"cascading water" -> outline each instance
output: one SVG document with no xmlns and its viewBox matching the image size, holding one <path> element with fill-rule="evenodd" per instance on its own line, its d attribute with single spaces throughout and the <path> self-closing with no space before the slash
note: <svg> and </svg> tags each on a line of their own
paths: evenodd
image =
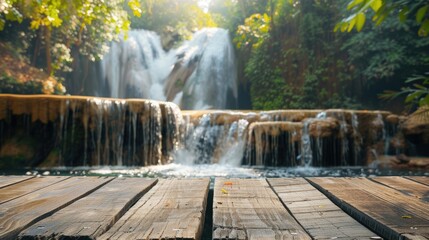
<svg viewBox="0 0 429 240">
<path fill-rule="evenodd" d="M 133 30 L 128 33 L 127 39 L 111 43 L 109 52 L 103 57 L 102 61 L 94 63 L 96 71 L 92 71 L 91 78 L 87 81 L 96 81 L 85 86 L 84 94 L 96 96 L 120 98 L 141 98 L 157 100 L 167 100 L 177 103 L 181 109 L 227 109 L 236 108 L 237 96 L 237 77 L 234 52 L 230 37 L 227 30 L 216 28 L 208 28 L 196 32 L 191 40 L 185 42 L 179 47 L 166 52 L 162 47 L 160 38 L 156 33 L 144 30 Z"/>
<path fill-rule="evenodd" d="M 224 165 L 236 166 L 240 166 L 246 146 L 245 144 L 247 133 L 247 127 L 249 123 L 246 119 L 239 119 L 230 123 L 221 125 L 213 124 L 212 115 L 210 114 L 204 114 L 199 120 L 197 124 L 191 123 L 189 117 L 185 123 L 186 129 L 182 147 L 176 150 L 174 157 L 175 162 L 185 164 L 211 164 L 216 163 Z"/>
<path fill-rule="evenodd" d="M 282 167 L 298 169 L 305 172 L 312 171 L 317 167 L 360 166 L 374 166 L 390 156 L 382 156 L 385 150 L 385 139 L 387 135 L 391 136 L 390 152 L 404 152 L 404 133 L 392 133 L 396 129 L 401 129 L 401 117 L 385 112 L 334 110 L 283 110 L 262 112 L 214 111 L 180 111 L 176 104 L 148 100 L 95 98 L 62 96 L 32 96 L 2 95 L 0 99 L 0 154 L 3 163 L 20 149 L 30 166 L 48 167 L 57 166 L 127 166 L 145 167 L 133 172 L 154 171 L 161 175 L 200 176 L 214 175 L 221 176 L 237 175 L 244 176 L 254 176 L 256 169 L 263 167 Z M 379 162 L 375 155 L 383 157 Z"/>
</svg>

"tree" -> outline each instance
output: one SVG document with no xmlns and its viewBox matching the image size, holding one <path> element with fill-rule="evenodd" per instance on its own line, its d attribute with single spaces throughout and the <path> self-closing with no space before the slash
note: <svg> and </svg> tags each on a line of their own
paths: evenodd
<svg viewBox="0 0 429 240">
<path fill-rule="evenodd" d="M 341 30 L 343 32 L 355 29 L 359 32 L 362 30 L 368 16 L 372 16 L 372 19 L 375 23 L 377 27 L 388 19 L 390 15 L 397 14 L 400 22 L 407 27 L 417 26 L 417 32 L 420 37 L 427 37 L 429 34 L 429 2 L 425 0 L 351 0 L 347 6 L 347 10 L 351 13 L 340 21 L 335 27 L 335 31 Z M 394 98 L 406 94 L 407 96 L 405 100 L 406 104 L 415 104 L 421 106 L 429 106 L 429 87 L 428 74 L 425 70 L 429 64 L 427 56 L 427 51 L 422 50 L 414 55 L 417 63 L 411 64 L 423 66 L 425 68 L 419 73 L 415 74 L 404 82 L 407 84 L 412 84 L 412 86 L 403 87 L 400 91 L 386 91 L 381 97 L 387 99 Z M 411 40 L 415 49 L 428 46 L 428 41 L 422 41 L 409 39 L 401 45 L 395 47 L 395 49 L 408 49 L 401 52 L 405 53 L 413 48 L 409 45 Z M 392 57 L 388 57 L 387 61 L 408 61 L 402 56 L 397 56 L 396 60 Z M 414 23 L 407 18 L 414 17 Z M 423 52 L 424 56 L 420 56 Z M 403 39 L 403 36 L 398 37 Z"/>
<path fill-rule="evenodd" d="M 116 39 L 120 33 L 124 33 L 129 29 L 130 23 L 127 12 L 124 9 L 125 0 L 110 1 L 96 0 L 80 0 L 76 1 L 60 0 L 42 0 L 36 1 L 4 0 L 0 5 L 0 31 L 6 28 L 13 28 L 17 23 L 26 25 L 34 34 L 27 34 L 27 36 L 34 36 L 35 42 L 33 45 L 33 65 L 43 65 L 49 74 L 53 74 L 57 70 L 69 70 L 68 65 L 72 60 L 70 52 L 72 48 L 77 48 L 83 54 L 94 60 L 100 58 L 108 49 L 107 45 L 109 41 Z M 136 0 L 129 0 L 127 3 L 132 12 L 137 16 L 141 14 L 140 3 Z M 37 62 L 38 56 L 44 55 L 44 61 Z"/>
<path fill-rule="evenodd" d="M 212 19 L 210 14 L 204 12 L 198 5 L 198 0 L 183 0 L 179 1 L 163 0 L 159 0 L 155 1 L 151 0 L 141 0 L 141 3 L 144 7 L 141 17 L 131 17 L 131 27 L 135 29 L 144 29 L 154 31 L 160 34 L 166 33 L 175 34 L 181 38 L 177 40 L 182 40 L 190 38 L 193 32 L 204 27 L 215 27 L 216 23 Z"/>
</svg>

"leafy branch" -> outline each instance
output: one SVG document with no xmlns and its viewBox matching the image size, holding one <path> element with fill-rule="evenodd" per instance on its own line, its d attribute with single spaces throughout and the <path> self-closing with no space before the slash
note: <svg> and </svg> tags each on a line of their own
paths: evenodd
<svg viewBox="0 0 429 240">
<path fill-rule="evenodd" d="M 402 95 L 407 95 L 404 103 L 411 105 L 417 105 L 421 107 L 429 107 L 429 75 L 417 75 L 410 78 L 405 82 L 409 84 L 412 83 L 412 87 L 404 87 L 399 91 L 386 91 L 379 96 L 383 99 L 390 100 L 398 97 Z"/>
<path fill-rule="evenodd" d="M 414 15 L 416 21 L 419 26 L 418 34 L 425 37 L 429 35 L 429 2 L 421 0 L 416 1 L 404 0 L 353 0 L 348 3 L 347 9 L 351 14 L 335 25 L 334 32 L 339 30 L 342 32 L 348 31 L 349 32 L 355 29 L 359 32 L 362 30 L 367 18 L 368 12 L 372 12 L 373 14 L 372 20 L 376 25 L 380 25 L 387 17 L 393 13 L 397 13 L 400 21 L 405 22 L 410 15 Z"/>
</svg>

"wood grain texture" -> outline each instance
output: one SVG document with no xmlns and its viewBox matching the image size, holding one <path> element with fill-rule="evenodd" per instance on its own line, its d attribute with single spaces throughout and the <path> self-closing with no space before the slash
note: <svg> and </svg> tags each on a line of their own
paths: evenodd
<svg viewBox="0 0 429 240">
<path fill-rule="evenodd" d="M 379 235 L 387 239 L 392 239 L 409 238 L 413 235 L 413 239 L 423 239 L 429 237 L 429 205 L 414 197 L 408 196 L 394 189 L 385 186 L 364 178 L 308 178 L 321 191 L 345 211 L 361 222 Z"/>
<path fill-rule="evenodd" d="M 372 177 L 371 180 L 387 186 L 409 196 L 414 197 L 420 200 L 420 201 L 429 202 L 429 186 L 422 184 L 419 183 L 409 179 L 401 177 Z"/>
<path fill-rule="evenodd" d="M 229 179 L 217 178 L 215 182 L 213 206 L 213 239 L 311 239 L 284 207 L 276 195 L 269 186 L 265 179 Z"/>
<path fill-rule="evenodd" d="M 209 179 L 161 179 L 158 183 L 135 204 L 117 223 L 98 239 L 199 239 L 202 233 L 209 186 Z"/>
<path fill-rule="evenodd" d="M 429 177 L 423 176 L 407 176 L 406 178 L 422 184 L 429 186 Z"/>
<path fill-rule="evenodd" d="M 102 185 L 111 180 L 111 178 L 91 177 L 73 177 L 44 188 L 0 205 L 0 239 L 15 239 L 18 235 L 19 232 L 56 211 L 68 205 L 74 201 L 90 193 Z"/>
<path fill-rule="evenodd" d="M 377 237 L 377 235 L 362 225 L 344 212 L 324 195 L 302 178 L 276 178 L 274 179 L 267 179 L 271 186 L 278 195 L 282 201 L 297 220 L 311 236 L 314 239 L 368 239 Z"/>
<path fill-rule="evenodd" d="M 55 238 L 59 239 L 68 238 L 94 239 L 105 232 L 145 193 L 156 183 L 156 179 L 126 178 L 116 178 L 91 194 L 58 211 L 51 216 L 43 220 L 36 223 L 19 234 L 19 238 L 32 239 L 46 239 Z"/>
<path fill-rule="evenodd" d="M 0 189 L 0 204 L 4 203 L 8 201 L 12 200 L 38 190 L 49 186 L 64 180 L 68 178 L 63 176 L 58 176 L 54 177 L 39 177 L 31 178 L 25 181 L 22 181 L 12 185 Z"/>
<path fill-rule="evenodd" d="M 0 189 L 17 183 L 33 178 L 33 176 L 0 176 Z"/>
</svg>

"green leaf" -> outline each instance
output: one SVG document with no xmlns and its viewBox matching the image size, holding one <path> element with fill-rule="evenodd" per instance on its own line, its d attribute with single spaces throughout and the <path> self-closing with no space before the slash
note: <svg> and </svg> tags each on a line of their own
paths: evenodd
<svg viewBox="0 0 429 240">
<path fill-rule="evenodd" d="M 365 23 L 366 19 L 366 18 L 365 14 L 361 12 L 362 13 L 358 13 L 356 17 L 356 28 L 359 33 L 362 29 Z"/>
<path fill-rule="evenodd" d="M 406 21 L 408 13 L 409 13 L 409 8 L 406 6 L 402 8 L 399 13 L 399 18 L 402 23 L 404 23 Z"/>
<path fill-rule="evenodd" d="M 426 93 L 426 96 L 419 101 L 419 106 L 428 106 L 429 104 L 429 93 Z"/>
<path fill-rule="evenodd" d="M 416 20 L 419 24 L 422 23 L 423 19 L 425 16 L 429 7 L 429 5 L 426 5 L 418 9 L 416 16 Z"/>
<path fill-rule="evenodd" d="M 356 17 L 352 19 L 351 19 L 349 23 L 349 25 L 347 31 L 350 32 L 351 32 L 351 31 L 355 25 L 357 20 L 356 21 Z"/>
<path fill-rule="evenodd" d="M 385 20 L 388 15 L 386 12 L 382 12 L 384 13 L 376 14 L 377 18 L 373 18 L 373 22 L 374 20 L 377 27 L 378 26 Z"/>
<path fill-rule="evenodd" d="M 353 0 L 348 4 L 347 9 L 348 10 L 350 10 L 354 7 L 358 5 L 363 3 L 365 1 L 363 0 Z"/>
<path fill-rule="evenodd" d="M 424 92 L 420 91 L 416 91 L 412 93 L 407 96 L 405 100 L 406 103 L 409 103 L 413 101 L 418 99 Z"/>
<path fill-rule="evenodd" d="M 341 25 L 341 32 L 345 32 L 346 31 L 348 27 L 348 23 L 347 22 L 343 22 Z"/>
<path fill-rule="evenodd" d="M 5 24 L 5 20 L 1 18 L 0 19 L 0 31 L 4 30 Z"/>
<path fill-rule="evenodd" d="M 422 90 L 426 90 L 427 88 L 424 86 L 420 84 L 413 84 L 413 86 L 417 88 Z"/>
<path fill-rule="evenodd" d="M 374 11 L 375 12 L 376 12 L 381 8 L 382 4 L 382 0 L 373 0 L 370 5 L 371 7 Z"/>
<path fill-rule="evenodd" d="M 425 19 L 420 27 L 419 31 L 418 32 L 419 36 L 424 36 L 424 37 L 428 36 L 429 32 L 429 19 Z"/>
<path fill-rule="evenodd" d="M 336 31 L 340 30 L 341 26 L 341 23 L 337 23 L 334 28 L 334 32 L 338 32 Z"/>
</svg>

